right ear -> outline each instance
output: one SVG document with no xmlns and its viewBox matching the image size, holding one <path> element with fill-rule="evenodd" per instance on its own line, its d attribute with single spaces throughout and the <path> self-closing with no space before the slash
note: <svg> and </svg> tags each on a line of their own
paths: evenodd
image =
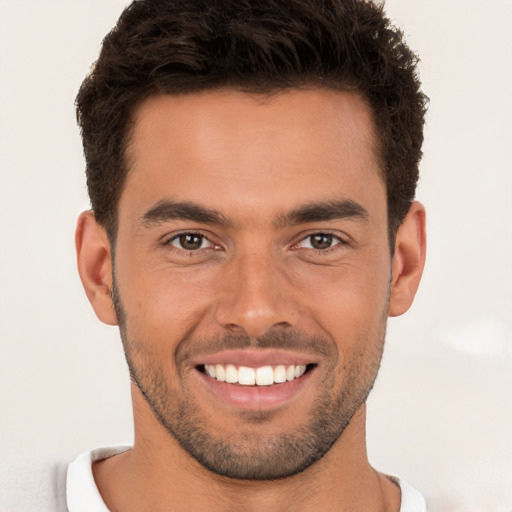
<svg viewBox="0 0 512 512">
<path fill-rule="evenodd" d="M 103 322 L 110 325 L 117 325 L 117 319 L 111 295 L 112 283 L 111 247 L 105 229 L 96 222 L 93 212 L 89 210 L 81 213 L 78 219 L 75 240 L 79 275 L 88 298 L 98 318 Z"/>
</svg>

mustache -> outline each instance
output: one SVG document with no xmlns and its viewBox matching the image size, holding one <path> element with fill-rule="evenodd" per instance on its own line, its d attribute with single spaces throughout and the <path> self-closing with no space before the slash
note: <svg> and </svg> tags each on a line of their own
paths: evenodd
<svg viewBox="0 0 512 512">
<path fill-rule="evenodd" d="M 316 356 L 331 357 L 335 356 L 336 351 L 334 342 L 319 336 L 312 336 L 297 330 L 282 330 L 274 332 L 271 331 L 262 336 L 254 338 L 242 333 L 227 333 L 221 336 L 205 337 L 185 336 L 178 346 L 176 353 L 176 363 L 179 364 L 200 354 L 204 356 L 228 350 L 240 350 L 253 349 L 257 350 L 276 349 L 291 351 L 298 351 L 302 353 L 309 353 Z"/>
</svg>

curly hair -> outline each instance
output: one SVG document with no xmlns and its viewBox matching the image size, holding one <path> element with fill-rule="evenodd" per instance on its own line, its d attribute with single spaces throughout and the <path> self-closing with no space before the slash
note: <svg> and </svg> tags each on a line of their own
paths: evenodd
<svg viewBox="0 0 512 512">
<path fill-rule="evenodd" d="M 404 42 L 402 32 L 391 24 L 380 3 L 368 0 L 135 0 L 123 12 L 116 25 L 103 41 L 99 58 L 82 84 L 76 100 L 77 118 L 81 131 L 86 162 L 87 185 L 94 215 L 114 242 L 117 230 L 117 206 L 127 174 L 126 149 L 130 139 L 135 108 L 152 94 L 181 94 L 231 87 L 246 92 L 271 93 L 288 88 L 317 87 L 356 92 L 366 100 L 372 111 L 383 179 L 387 189 L 388 226 L 392 241 L 414 198 L 417 184 L 427 98 L 422 92 L 417 69 L 417 57 Z"/>
</svg>

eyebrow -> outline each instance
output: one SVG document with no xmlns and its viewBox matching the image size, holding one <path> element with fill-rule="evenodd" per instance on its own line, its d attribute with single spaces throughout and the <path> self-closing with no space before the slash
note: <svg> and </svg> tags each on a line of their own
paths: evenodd
<svg viewBox="0 0 512 512">
<path fill-rule="evenodd" d="M 145 228 L 157 224 L 172 220 L 189 220 L 199 223 L 226 226 L 224 227 L 229 227 L 233 224 L 229 219 L 215 209 L 209 209 L 190 202 L 177 202 L 170 200 L 161 200 L 142 216 L 140 222 Z"/>
<path fill-rule="evenodd" d="M 274 221 L 275 227 L 284 227 L 321 221 L 327 221 L 343 219 L 368 220 L 368 211 L 358 203 L 352 200 L 343 199 L 316 203 L 312 203 L 301 206 L 277 217 Z M 216 210 L 208 208 L 189 202 L 178 202 L 171 200 L 162 200 L 149 209 L 140 219 L 140 224 L 145 228 L 172 220 L 188 220 L 199 223 L 232 227 L 233 223 L 229 218 Z"/>
<path fill-rule="evenodd" d="M 369 216 L 367 210 L 358 203 L 352 200 L 345 199 L 306 204 L 278 217 L 274 223 L 278 227 L 282 227 L 321 221 L 327 221 L 343 219 L 367 220 Z"/>
</svg>

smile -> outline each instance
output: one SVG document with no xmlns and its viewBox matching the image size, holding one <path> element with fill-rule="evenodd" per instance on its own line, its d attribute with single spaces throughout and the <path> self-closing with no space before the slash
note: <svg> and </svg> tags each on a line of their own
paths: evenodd
<svg viewBox="0 0 512 512">
<path fill-rule="evenodd" d="M 280 350 L 227 350 L 204 356 L 191 361 L 194 374 L 199 378 L 198 384 L 208 391 L 207 397 L 208 407 L 212 405 L 245 410 L 271 410 L 284 407 L 302 395 L 304 389 L 311 389 L 311 383 L 316 381 L 315 376 L 320 365 L 315 356 Z"/>
<path fill-rule="evenodd" d="M 244 366 L 236 366 L 233 364 L 206 364 L 201 367 L 203 373 L 220 382 L 225 382 L 231 384 L 237 384 L 243 386 L 269 386 L 293 381 L 299 378 L 309 369 L 314 365 L 278 365 L 274 366 L 266 365 L 255 368 Z"/>
</svg>

